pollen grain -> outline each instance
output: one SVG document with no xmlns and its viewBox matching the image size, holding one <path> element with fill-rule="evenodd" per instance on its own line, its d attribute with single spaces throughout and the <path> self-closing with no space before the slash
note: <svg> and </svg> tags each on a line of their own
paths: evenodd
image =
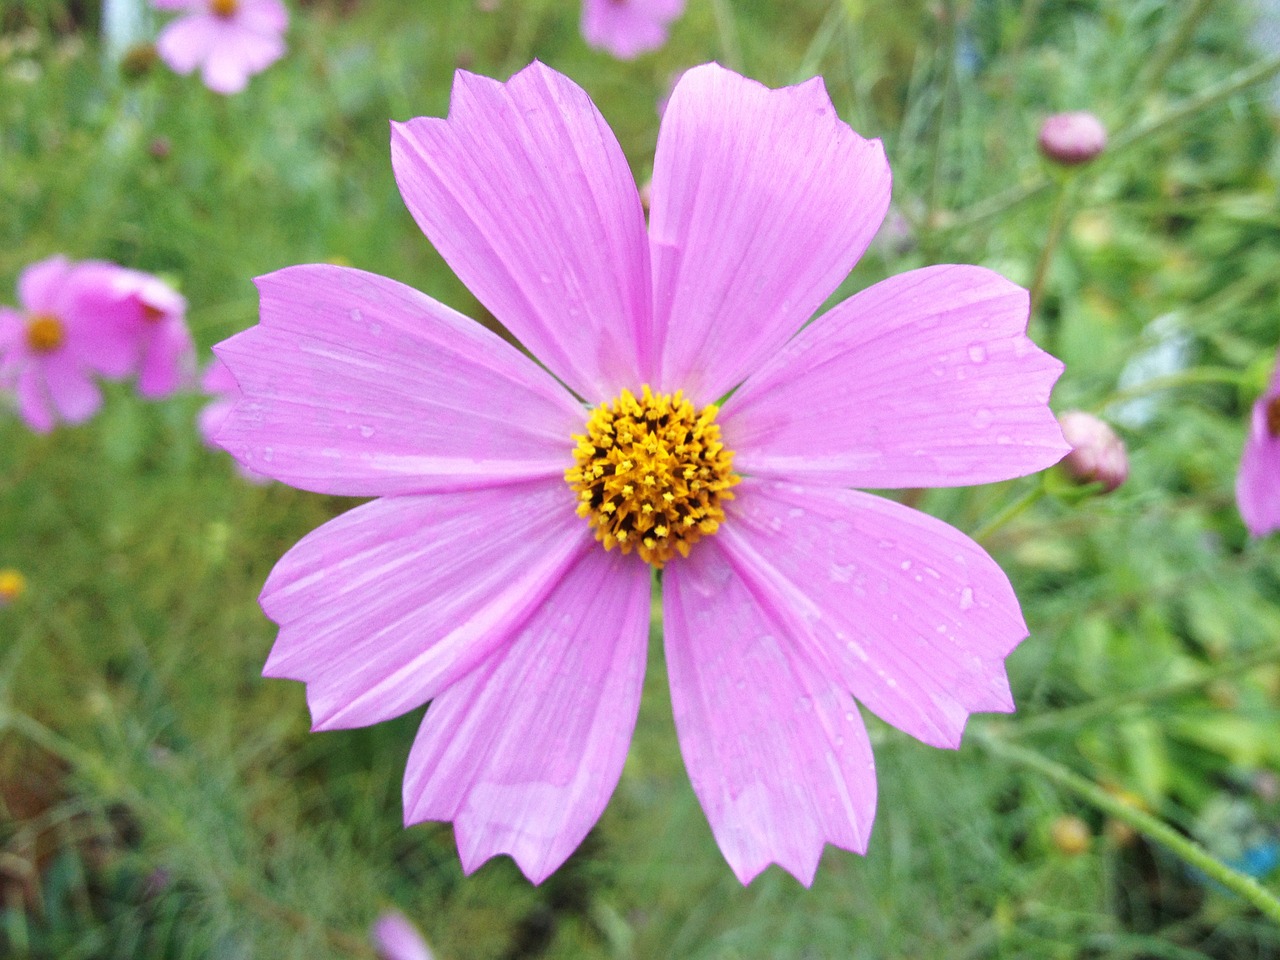
<svg viewBox="0 0 1280 960">
<path fill-rule="evenodd" d="M 625 555 L 635 551 L 647 562 L 660 569 L 675 555 L 688 556 L 691 545 L 703 537 L 714 534 L 724 520 L 723 502 L 734 498 L 731 488 L 741 480 L 732 470 L 733 453 L 721 442 L 715 404 L 698 410 L 680 393 L 655 395 L 646 384 L 639 398 L 626 389 L 612 402 L 595 408 L 588 417 L 585 435 L 576 435 L 575 466 L 567 470 L 564 478 L 579 497 L 578 514 L 588 520 L 597 538 L 608 551 L 618 546 Z"/>
</svg>

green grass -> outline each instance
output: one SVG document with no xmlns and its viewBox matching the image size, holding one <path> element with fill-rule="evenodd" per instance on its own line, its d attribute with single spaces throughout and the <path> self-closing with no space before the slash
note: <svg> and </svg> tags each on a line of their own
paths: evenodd
<svg viewBox="0 0 1280 960">
<path fill-rule="evenodd" d="M 1180 113 L 1261 60 L 1247 43 L 1248 4 L 1223 0 L 1183 31 L 1195 3 L 738 0 L 691 0 L 666 49 L 625 65 L 583 46 L 571 0 L 504 0 L 498 13 L 478 13 L 471 1 L 317 3 L 295 8 L 288 57 L 229 100 L 160 68 L 132 84 L 109 79 L 84 3 L 0 5 L 0 292 L 27 263 L 59 251 L 160 272 L 182 287 L 201 349 L 255 322 L 254 276 L 291 264 L 336 259 L 404 281 L 478 318 L 484 314 L 412 224 L 391 178 L 387 120 L 445 113 L 454 66 L 503 77 L 535 55 L 583 84 L 615 129 L 638 180 L 648 178 L 659 123 L 655 105 L 676 70 L 715 57 L 775 86 L 822 72 L 841 115 L 865 135 L 884 137 L 893 169 L 895 205 L 913 225 L 910 250 L 873 249 L 837 296 L 924 262 L 978 262 L 1032 284 L 1060 189 L 1070 189 L 1067 223 L 1049 264 L 1032 335 L 1068 363 L 1053 405 L 1124 412 L 1111 402 L 1132 359 L 1176 337 L 1192 366 L 1239 372 L 1239 383 L 1204 383 L 1152 394 L 1148 419 L 1122 428 L 1134 464 L 1129 484 L 1106 498 L 1079 497 L 1062 482 L 985 541 L 1014 581 L 1033 635 L 1009 660 L 1019 715 L 973 721 L 1137 801 L 1228 859 L 1237 855 L 1243 827 L 1214 813 L 1232 805 L 1255 831 L 1280 832 L 1280 804 L 1254 788 L 1260 772 L 1280 770 L 1280 667 L 1231 672 L 1232 663 L 1276 647 L 1280 631 L 1280 544 L 1247 540 L 1231 494 L 1248 407 L 1265 382 L 1280 330 L 1277 120 L 1259 83 Z M 972 742 L 956 753 L 933 750 L 875 722 L 880 814 L 867 858 L 828 849 L 811 891 L 774 868 L 744 890 L 719 855 L 679 759 L 657 634 L 636 738 L 617 794 L 583 848 L 543 886 L 531 887 L 505 857 L 463 878 L 447 824 L 401 829 L 400 776 L 420 713 L 366 730 L 310 734 L 302 686 L 259 677 L 274 632 L 255 604 L 264 576 L 289 545 L 351 502 L 240 481 L 227 458 L 203 449 L 193 429 L 198 396 L 147 405 L 119 387 L 92 424 L 36 438 L 10 416 L 0 420 L 0 564 L 26 573 L 28 595 L 0 613 L 0 955 L 37 958 L 358 957 L 376 913 L 393 905 L 415 919 L 442 958 L 590 957 L 775 958 L 1280 958 L 1280 928 L 1032 771 L 1008 765 Z M 1120 147 L 1068 180 L 1035 154 L 1035 130 L 1047 112 L 1083 106 L 1100 113 Z M 990 487 L 924 493 L 920 506 L 972 532 L 1043 481 L 1034 478 Z M 1086 854 L 1057 851 L 1049 828 L 1065 812 L 1085 817 L 1095 835 Z M 1204 677 L 1158 697 L 1143 692 Z"/>
</svg>

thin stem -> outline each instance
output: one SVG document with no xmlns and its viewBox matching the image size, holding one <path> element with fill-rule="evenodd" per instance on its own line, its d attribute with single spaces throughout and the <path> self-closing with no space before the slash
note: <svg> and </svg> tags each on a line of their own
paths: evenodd
<svg viewBox="0 0 1280 960">
<path fill-rule="evenodd" d="M 1118 390 L 1094 406 L 1095 413 L 1111 406 L 1154 393 L 1190 386 L 1210 384 L 1223 384 L 1239 386 L 1245 382 L 1247 375 L 1238 370 L 1215 367 L 1198 367 L 1161 377 L 1156 377 L 1128 388 Z"/>
<path fill-rule="evenodd" d="M 986 540 L 999 529 L 1031 507 L 1045 495 L 1046 489 L 1043 483 L 1039 483 L 1032 489 L 1007 505 L 971 535 L 974 540 L 980 543 Z"/>
<path fill-rule="evenodd" d="M 1122 112 L 1122 122 L 1128 122 L 1139 110 L 1145 99 L 1161 85 L 1168 71 L 1185 50 L 1201 20 L 1217 0 L 1196 0 L 1170 37 L 1156 53 L 1133 87 L 1132 96 Z"/>
<path fill-rule="evenodd" d="M 1047 235 L 1036 266 L 1030 289 L 1030 316 L 1035 317 L 1043 299 L 1044 289 L 1051 263 L 1074 206 L 1074 176 L 1060 186 L 1055 202 Z"/>
<path fill-rule="evenodd" d="M 1275 923 L 1280 924 L 1280 901 L 1253 878 L 1231 868 L 1214 857 L 1197 842 L 1185 836 L 1163 821 L 1127 803 L 1071 769 L 1027 748 L 1008 742 L 984 729 L 975 729 L 969 737 L 991 755 L 1039 774 L 1062 788 L 1071 792 L 1108 815 L 1127 824 L 1224 887 L 1242 897 Z"/>
<path fill-rule="evenodd" d="M 940 47 L 943 58 L 943 83 L 938 105 L 931 155 L 929 179 L 927 188 L 925 226 L 931 233 L 938 209 L 948 108 L 951 102 L 955 85 L 956 36 L 957 38 L 955 0 L 943 0 L 942 12 L 944 33 Z"/>
<path fill-rule="evenodd" d="M 1183 101 L 1161 116 L 1118 134 L 1096 163 L 1104 162 L 1174 125 L 1180 123 L 1254 85 L 1265 82 L 1280 73 L 1280 55 L 1267 60 L 1257 66 L 1240 70 L 1221 83 Z M 971 227 L 975 224 L 998 215 L 1049 190 L 1054 182 L 1047 174 L 1041 173 L 1037 178 L 1025 184 L 1016 186 L 972 206 L 954 221 L 949 228 L 953 232 Z"/>
<path fill-rule="evenodd" d="M 1218 680 L 1234 677 L 1280 661 L 1280 646 L 1258 651 L 1249 656 L 1217 665 L 1197 676 L 1106 696 L 1084 703 L 1031 717 L 1009 727 L 1007 736 L 1018 737 L 1079 726 L 1097 718 L 1110 716 L 1128 706 L 1173 699 L 1199 690 Z"/>
<path fill-rule="evenodd" d="M 738 40 L 735 20 L 730 0 L 712 0 L 712 8 L 717 28 L 724 65 L 738 72 L 742 71 L 742 55 Z"/>
<path fill-rule="evenodd" d="M 535 39 L 543 17 L 545 8 L 545 0 L 525 0 L 523 7 L 523 15 L 518 18 L 504 66 L 503 73 L 510 74 L 524 67 L 530 61 Z"/>
<path fill-rule="evenodd" d="M 794 82 L 799 82 L 817 74 L 822 61 L 845 21 L 845 13 L 843 0 L 834 0 L 804 54 L 794 76 Z"/>
</svg>

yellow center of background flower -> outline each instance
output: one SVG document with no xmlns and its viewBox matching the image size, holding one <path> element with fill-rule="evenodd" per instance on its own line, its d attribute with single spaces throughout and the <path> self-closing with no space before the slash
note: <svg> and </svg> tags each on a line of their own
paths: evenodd
<svg viewBox="0 0 1280 960">
<path fill-rule="evenodd" d="M 12 602 L 22 595 L 25 590 L 26 582 L 25 578 L 19 571 L 11 569 L 2 569 L 0 573 L 0 603 Z"/>
<path fill-rule="evenodd" d="M 48 353 L 56 350 L 64 343 L 64 329 L 62 323 L 57 318 L 50 315 L 34 315 L 28 319 L 26 334 L 26 341 L 29 348 L 33 351 L 39 353 Z"/>
<path fill-rule="evenodd" d="M 565 472 L 566 480 L 579 497 L 578 515 L 588 519 L 597 539 L 609 550 L 617 544 L 625 555 L 637 551 L 644 560 L 659 569 L 677 553 L 687 557 L 691 545 L 704 536 L 714 534 L 725 518 L 721 503 L 734 498 L 730 489 L 741 480 L 731 469 L 733 453 L 721 443 L 719 426 L 714 422 L 719 408 L 712 404 L 698 411 L 681 393 L 654 395 L 646 384 L 639 399 L 626 389 L 613 402 L 596 408 L 588 417 L 585 435 L 574 435 L 576 465 Z"/>
<path fill-rule="evenodd" d="M 1270 401 L 1265 408 L 1266 422 L 1269 435 L 1273 438 L 1280 438 L 1280 395 Z"/>
<path fill-rule="evenodd" d="M 237 12 L 239 5 L 239 0 L 210 0 L 210 10 L 216 16 L 224 18 L 230 18 Z"/>
</svg>

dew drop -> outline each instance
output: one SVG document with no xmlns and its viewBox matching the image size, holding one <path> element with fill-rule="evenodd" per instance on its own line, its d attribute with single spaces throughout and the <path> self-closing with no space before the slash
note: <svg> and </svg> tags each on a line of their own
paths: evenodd
<svg viewBox="0 0 1280 960">
<path fill-rule="evenodd" d="M 962 591 L 960 597 L 960 610 L 968 610 L 974 606 L 974 597 L 973 590 L 966 586 Z"/>
<path fill-rule="evenodd" d="M 994 415 L 990 409 L 984 407 L 977 410 L 974 414 L 971 421 L 974 427 L 982 429 L 990 426 L 994 419 Z"/>
<path fill-rule="evenodd" d="M 978 344 L 971 344 L 968 349 L 968 355 L 971 362 L 976 363 L 982 363 L 986 361 L 987 357 L 987 353 L 986 348 Z"/>
<path fill-rule="evenodd" d="M 373 436 L 375 432 L 375 428 L 368 425 L 361 425 L 359 429 L 361 436 L 367 439 Z"/>
</svg>

